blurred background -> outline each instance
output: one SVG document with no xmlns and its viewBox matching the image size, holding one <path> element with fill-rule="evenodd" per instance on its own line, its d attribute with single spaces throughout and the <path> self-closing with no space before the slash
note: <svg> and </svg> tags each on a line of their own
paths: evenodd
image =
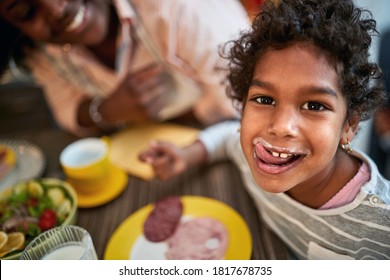
<svg viewBox="0 0 390 280">
<path fill-rule="evenodd" d="M 352 143 L 352 147 L 360 149 L 369 154 L 376 162 L 380 171 L 386 178 L 390 179 L 390 114 L 388 114 L 390 106 L 388 101 L 387 109 L 386 107 L 382 113 L 378 114 L 374 119 L 361 123 L 361 127 L 359 133 Z M 390 11 L 390 1 L 386 0 L 354 0 L 357 5 L 369 9 L 372 13 L 377 22 L 377 28 L 380 33 L 380 36 L 375 37 L 372 43 L 370 51 L 372 61 L 380 64 L 384 73 L 385 84 L 388 92 L 390 88 L 389 84 L 390 80 L 390 57 L 389 53 L 390 49 L 390 43 L 389 39 L 390 33 L 390 18 L 388 15 L 388 11 Z M 380 123 L 388 124 L 380 133 L 375 129 Z"/>
<path fill-rule="evenodd" d="M 56 125 L 46 103 L 42 89 L 34 83 L 29 76 L 20 69 L 16 67 L 12 67 L 12 71 L 8 71 L 0 81 L 0 133 L 8 132 L 18 130 L 25 130 L 44 127 L 47 126 L 56 127 Z M 385 125 L 390 126 L 390 109 L 386 112 L 377 116 L 377 120 L 373 119 L 362 123 L 358 134 L 352 143 L 353 148 L 362 150 L 370 155 L 377 163 L 380 170 L 390 180 L 390 127 L 379 133 L 376 129 L 376 123 L 382 121 Z M 373 13 L 374 17 L 377 21 L 377 27 L 381 35 L 376 37 L 374 39 L 370 51 L 372 61 L 379 63 L 385 72 L 384 77 L 389 84 L 390 77 L 389 54 L 390 46 L 384 47 L 382 39 L 382 35 L 387 33 L 390 34 L 390 17 L 387 15 L 390 10 L 390 1 L 386 0 L 354 0 L 357 5 L 367 8 Z M 259 11 L 259 5 L 266 0 L 240 0 L 248 12 L 248 16 L 251 20 Z M 11 117 L 14 120 L 11 126 L 8 121 Z M 22 120 L 27 118 L 31 121 L 28 123 Z M 16 121 L 20 118 L 20 122 Z"/>
</svg>

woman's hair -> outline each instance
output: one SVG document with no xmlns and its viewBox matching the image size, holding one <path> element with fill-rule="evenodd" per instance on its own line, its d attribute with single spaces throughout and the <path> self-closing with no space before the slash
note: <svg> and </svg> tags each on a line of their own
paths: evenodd
<svg viewBox="0 0 390 280">
<path fill-rule="evenodd" d="M 368 61 L 371 36 L 377 35 L 376 24 L 370 12 L 354 6 L 352 0 L 328 0 L 324 1 L 312 0 L 285 0 L 277 1 L 267 0 L 261 8 L 261 13 L 257 15 L 252 24 L 252 28 L 248 31 L 243 32 L 238 40 L 229 42 L 224 46 L 229 48 L 225 56 L 230 60 L 228 77 L 230 84 L 228 95 L 234 100 L 242 104 L 246 100 L 256 64 L 261 62 L 261 56 L 269 49 L 284 49 L 294 43 L 303 42 L 311 43 L 323 50 L 328 54 L 339 73 L 342 92 L 347 102 L 347 116 L 358 115 L 363 120 L 367 119 L 384 103 L 385 94 L 381 79 L 381 70 L 377 65 Z M 341 68 L 336 66 L 341 64 Z"/>
<path fill-rule="evenodd" d="M 17 62 L 22 61 L 25 56 L 25 52 L 27 48 L 33 48 L 34 45 L 32 41 L 22 34 L 19 30 L 8 23 L 1 18 L 0 19 L 0 26 L 2 41 L 0 45 L 0 79 L 9 66 L 9 62 L 11 58 Z"/>
</svg>

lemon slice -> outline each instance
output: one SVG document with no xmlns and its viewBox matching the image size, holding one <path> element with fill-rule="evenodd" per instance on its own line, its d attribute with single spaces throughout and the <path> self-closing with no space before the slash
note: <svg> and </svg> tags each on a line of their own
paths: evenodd
<svg viewBox="0 0 390 280">
<path fill-rule="evenodd" d="M 8 238 L 8 239 L 5 244 L 0 250 L 0 257 L 2 257 L 11 252 L 15 250 L 21 249 L 24 247 L 25 237 L 23 233 L 19 232 L 15 232 L 7 234 Z"/>
<path fill-rule="evenodd" d="M 0 232 L 0 251 L 7 242 L 8 238 L 8 236 L 5 232 L 1 231 Z"/>
</svg>

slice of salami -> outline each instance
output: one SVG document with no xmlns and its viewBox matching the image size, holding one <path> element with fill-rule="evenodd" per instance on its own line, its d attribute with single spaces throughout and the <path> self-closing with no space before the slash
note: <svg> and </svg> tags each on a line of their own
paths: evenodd
<svg viewBox="0 0 390 280">
<path fill-rule="evenodd" d="M 170 196 L 160 200 L 155 203 L 155 207 L 149 215 L 145 222 L 143 227 L 144 235 L 146 239 L 152 242 L 160 242 L 165 240 L 172 236 L 175 231 L 178 224 L 182 215 L 183 209 L 183 205 L 181 200 L 179 196 Z"/>
</svg>

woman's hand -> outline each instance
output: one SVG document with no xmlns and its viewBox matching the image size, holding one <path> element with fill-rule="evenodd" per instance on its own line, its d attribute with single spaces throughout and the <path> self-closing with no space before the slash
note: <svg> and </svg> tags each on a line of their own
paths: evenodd
<svg viewBox="0 0 390 280">
<path fill-rule="evenodd" d="M 162 66 L 156 65 L 150 65 L 135 73 L 130 73 L 123 79 L 121 83 L 116 89 L 100 106 L 99 111 L 105 120 L 113 123 L 120 122 L 129 122 L 134 123 L 158 119 L 158 114 L 164 107 L 169 102 L 170 94 L 172 87 L 172 80 Z"/>
</svg>

